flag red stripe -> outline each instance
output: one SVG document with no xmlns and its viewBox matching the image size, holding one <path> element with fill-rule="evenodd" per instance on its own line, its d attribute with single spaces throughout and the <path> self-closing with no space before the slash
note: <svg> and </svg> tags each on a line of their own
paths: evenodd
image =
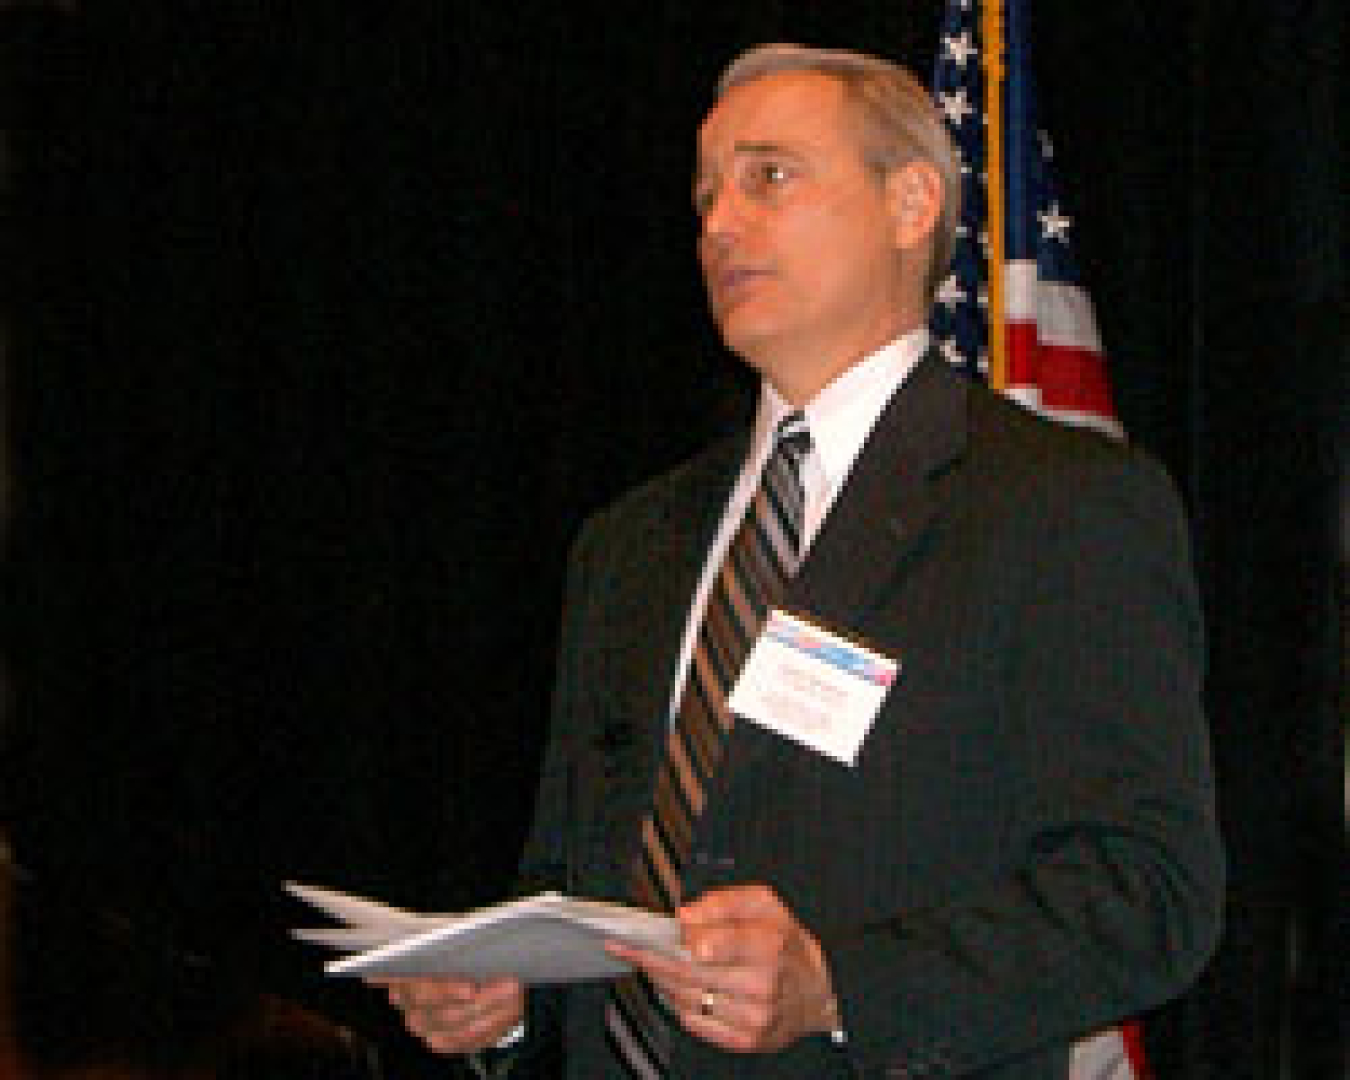
<svg viewBox="0 0 1350 1080">
<path fill-rule="evenodd" d="M 1036 327 L 1031 323 L 1011 322 L 1007 325 L 1009 351 L 1008 388 L 1029 387 L 1037 389 L 1040 395 L 1040 407 L 1046 410 L 1093 414 L 1107 418 L 1115 416 L 1110 388 L 1103 357 L 1086 349 L 1048 344 L 1038 339 Z"/>
<path fill-rule="evenodd" d="M 1137 1020 L 1130 1020 L 1121 1024 L 1119 1028 L 1127 1058 L 1138 1080 L 1153 1080 L 1153 1073 L 1149 1066 L 1143 1042 L 1142 1024 Z"/>
</svg>

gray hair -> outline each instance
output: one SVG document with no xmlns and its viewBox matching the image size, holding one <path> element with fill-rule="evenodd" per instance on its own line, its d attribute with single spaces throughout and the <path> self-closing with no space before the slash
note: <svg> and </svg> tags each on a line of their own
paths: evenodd
<svg viewBox="0 0 1350 1080">
<path fill-rule="evenodd" d="M 932 256 L 926 279 L 930 298 L 944 277 L 953 255 L 960 216 L 961 178 L 959 158 L 932 97 L 914 75 L 900 65 L 868 54 L 787 44 L 769 44 L 752 47 L 732 60 L 722 73 L 715 88 L 718 99 L 735 87 L 777 73 L 795 71 L 816 72 L 839 80 L 857 109 L 862 123 L 863 162 L 881 177 L 913 161 L 924 161 L 937 168 L 942 184 L 942 205 L 934 236 Z"/>
</svg>

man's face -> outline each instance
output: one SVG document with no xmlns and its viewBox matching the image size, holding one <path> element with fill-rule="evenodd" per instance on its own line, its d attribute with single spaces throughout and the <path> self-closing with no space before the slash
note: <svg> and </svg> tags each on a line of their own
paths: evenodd
<svg viewBox="0 0 1350 1080">
<path fill-rule="evenodd" d="M 698 251 L 712 311 L 727 345 L 768 377 L 785 396 L 799 404 L 860 358 L 914 325 L 913 282 L 904 281 L 894 214 L 895 199 L 863 161 L 859 121 L 841 82 L 815 72 L 786 72 L 767 76 L 731 89 L 710 112 L 699 133 L 694 202 L 702 223 Z"/>
</svg>

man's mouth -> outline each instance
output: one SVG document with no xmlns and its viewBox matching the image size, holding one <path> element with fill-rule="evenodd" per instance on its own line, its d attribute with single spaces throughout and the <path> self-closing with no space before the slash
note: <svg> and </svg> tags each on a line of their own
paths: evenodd
<svg viewBox="0 0 1350 1080">
<path fill-rule="evenodd" d="M 766 275 L 766 271 L 760 268 L 740 265 L 732 265 L 716 271 L 712 277 L 712 290 L 715 302 L 719 308 L 724 308 L 738 299 L 753 282 Z"/>
</svg>

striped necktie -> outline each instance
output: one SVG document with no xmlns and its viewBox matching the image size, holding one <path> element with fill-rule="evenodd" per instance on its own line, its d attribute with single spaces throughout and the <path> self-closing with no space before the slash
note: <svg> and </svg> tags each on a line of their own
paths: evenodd
<svg viewBox="0 0 1350 1080">
<path fill-rule="evenodd" d="M 642 849 L 632 870 L 631 891 L 636 902 L 653 910 L 674 911 L 682 900 L 681 878 L 705 797 L 722 757 L 734 718 L 725 703 L 770 607 L 780 601 L 785 585 L 798 567 L 804 496 L 799 467 L 812 446 L 804 414 L 795 411 L 778 424 L 774 447 L 745 516 L 728 549 L 711 591 L 692 655 L 686 686 L 669 734 L 666 754 L 656 778 L 653 808 L 642 829 Z M 636 975 L 616 980 L 605 1014 L 611 1048 L 633 1076 L 654 1080 L 665 1076 L 670 1053 L 671 1018 L 648 981 Z"/>
</svg>

